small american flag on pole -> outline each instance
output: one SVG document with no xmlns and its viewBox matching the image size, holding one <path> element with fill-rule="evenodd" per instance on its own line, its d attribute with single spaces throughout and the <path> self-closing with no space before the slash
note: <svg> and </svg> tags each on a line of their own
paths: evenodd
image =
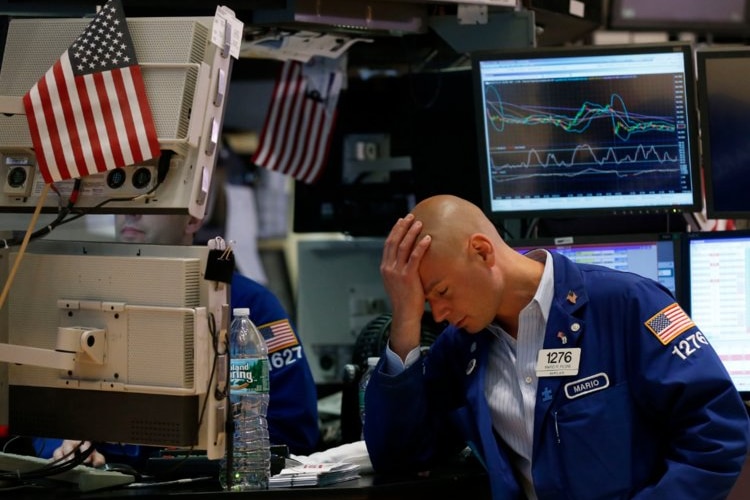
<svg viewBox="0 0 750 500">
<path fill-rule="evenodd" d="M 296 346 L 299 342 L 288 320 L 282 320 L 260 326 L 259 329 L 265 340 L 267 345 L 269 354 L 286 348 Z"/>
<path fill-rule="evenodd" d="M 140 162 L 156 157 L 160 153 L 154 121 L 147 99 L 144 83 L 120 0 L 109 0 L 93 19 L 85 30 L 23 98 L 24 105 L 39 168 L 46 183 L 89 175 Z"/>
<path fill-rule="evenodd" d="M 676 302 L 663 309 L 647 321 L 645 324 L 654 335 L 660 340 L 663 345 L 666 345 L 679 335 L 695 325 L 692 320 Z"/>
<path fill-rule="evenodd" d="M 336 107 L 343 77 L 338 61 L 320 57 L 314 57 L 307 63 L 291 60 L 285 61 L 275 85 L 269 109 L 266 116 L 258 147 L 251 161 L 261 167 L 288 175 L 309 184 L 314 183 L 324 170 L 336 116 Z"/>
</svg>

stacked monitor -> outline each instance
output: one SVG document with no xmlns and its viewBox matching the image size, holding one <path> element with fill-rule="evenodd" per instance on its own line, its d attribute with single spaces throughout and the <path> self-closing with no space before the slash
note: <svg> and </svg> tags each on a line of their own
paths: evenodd
<svg viewBox="0 0 750 500">
<path fill-rule="evenodd" d="M 0 346 L 0 364 L 8 362 L 7 396 L 0 397 L 0 410 L 6 411 L 10 432 L 16 435 L 82 439 L 206 450 L 210 459 L 223 457 L 226 399 L 218 396 L 226 380 L 219 367 L 223 353 L 218 340 L 218 328 L 228 322 L 221 307 L 227 303 L 226 286 L 207 279 L 204 273 L 208 262 L 208 247 L 42 240 L 30 243 L 25 253 L 4 249 L 0 259 L 0 278 L 5 282 L 17 271 L 0 322 L 0 338 L 10 341 Z"/>
<path fill-rule="evenodd" d="M 683 242 L 685 295 L 683 305 L 724 362 L 738 390 L 746 396 L 750 396 L 750 231 L 718 231 L 720 232 L 689 233 L 683 234 Z"/>
<path fill-rule="evenodd" d="M 601 265 L 614 269 L 636 273 L 659 282 L 671 291 L 678 298 L 680 294 L 681 278 L 679 271 L 680 265 L 680 248 L 679 239 L 676 234 L 665 233 L 663 234 L 643 234 L 592 236 L 584 236 L 508 241 L 510 245 L 518 251 L 524 253 L 536 248 L 546 248 L 565 255 L 576 262 Z"/>
<path fill-rule="evenodd" d="M 750 198 L 747 194 L 747 186 L 742 180 L 746 178 L 750 169 L 750 146 L 747 139 L 750 133 L 747 117 L 750 112 L 750 96 L 747 91 L 747 81 L 750 76 L 750 47 L 713 46 L 696 51 L 696 66 L 702 152 L 705 183 L 706 215 L 713 219 L 750 218 Z"/>
<path fill-rule="evenodd" d="M 159 158 L 82 177 L 76 207 L 91 213 L 188 213 L 202 218 L 206 211 L 208 192 L 215 163 L 218 140 L 221 131 L 233 59 L 211 38 L 218 33 L 212 17 L 144 17 L 128 19 L 128 26 L 144 81 L 161 151 Z M 17 103 L 74 42 L 92 20 L 85 18 L 22 18 L 9 20 L 3 46 L 0 70 L 0 92 L 2 112 L 0 116 L 0 212 L 16 213 L 32 213 L 40 202 L 44 213 L 58 213 L 60 202 L 73 192 L 76 180 L 70 179 L 55 183 L 56 196 L 43 197 L 44 181 L 37 165 L 27 118 L 7 103 Z"/>
<path fill-rule="evenodd" d="M 472 57 L 483 209 L 497 223 L 508 218 L 627 214 L 663 214 L 698 211 L 701 205 L 693 56 L 691 46 L 682 42 L 620 46 L 590 46 L 479 53 Z"/>
<path fill-rule="evenodd" d="M 10 434 L 206 449 L 209 459 L 223 456 L 227 400 L 219 390 L 226 382 L 220 367 L 223 353 L 217 332 L 228 324 L 227 287 L 205 277 L 209 248 L 84 242 L 33 241 L 20 252 L 7 242 L 0 251 L 0 278 L 6 285 L 7 303 L 0 313 L 0 425 L 8 421 Z M 217 17 L 131 18 L 127 22 L 144 79 L 161 149 L 160 158 L 88 176 L 56 182 L 48 198 L 36 161 L 26 117 L 17 110 L 23 96 L 59 58 L 92 21 L 82 18 L 10 19 L 4 28 L 0 88 L 0 212 L 18 215 L 37 211 L 59 215 L 50 225 L 71 220 L 84 213 L 176 213 L 204 217 L 221 130 L 233 58 L 223 41 L 230 20 Z"/>
</svg>

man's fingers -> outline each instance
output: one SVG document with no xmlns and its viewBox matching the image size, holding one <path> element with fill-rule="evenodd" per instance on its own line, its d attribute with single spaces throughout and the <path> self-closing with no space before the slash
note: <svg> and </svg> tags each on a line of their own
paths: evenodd
<svg viewBox="0 0 750 500">
<path fill-rule="evenodd" d="M 386 240 L 384 247 L 382 265 L 389 268 L 406 264 L 408 261 L 418 236 L 422 228 L 422 222 L 414 220 L 413 215 L 410 214 L 405 217 L 397 221 Z"/>
<path fill-rule="evenodd" d="M 384 244 L 383 263 L 389 263 L 394 262 L 397 258 L 400 245 L 409 229 L 413 221 L 413 215 L 409 214 L 403 218 L 398 219 L 392 228 Z"/>
<path fill-rule="evenodd" d="M 93 445 L 89 441 L 65 440 L 58 448 L 53 451 L 52 458 L 56 460 L 64 459 L 69 460 L 73 458 L 76 449 L 80 449 L 81 453 L 87 450 Z M 83 462 L 95 466 L 99 466 L 104 464 L 105 462 L 104 456 L 99 453 L 95 449 Z"/>
</svg>

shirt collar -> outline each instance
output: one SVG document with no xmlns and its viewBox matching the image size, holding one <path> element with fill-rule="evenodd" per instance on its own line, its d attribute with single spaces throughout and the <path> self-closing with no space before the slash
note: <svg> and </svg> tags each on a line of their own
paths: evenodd
<svg viewBox="0 0 750 500">
<path fill-rule="evenodd" d="M 553 259 L 551 253 L 544 249 L 537 249 L 524 254 L 528 257 L 539 262 L 544 263 L 544 270 L 537 290 L 532 300 L 538 303 L 545 322 L 548 320 L 550 310 L 554 294 L 554 280 Z"/>
</svg>

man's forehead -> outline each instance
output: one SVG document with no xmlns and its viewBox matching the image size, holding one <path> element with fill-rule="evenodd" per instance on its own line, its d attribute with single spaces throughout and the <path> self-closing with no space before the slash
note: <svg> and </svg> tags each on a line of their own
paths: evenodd
<svg viewBox="0 0 750 500">
<path fill-rule="evenodd" d="M 426 254 L 421 261 L 419 269 L 419 276 L 425 293 L 426 295 L 442 282 L 446 280 L 448 275 L 450 266 L 442 265 L 434 258 L 427 254 Z"/>
</svg>

